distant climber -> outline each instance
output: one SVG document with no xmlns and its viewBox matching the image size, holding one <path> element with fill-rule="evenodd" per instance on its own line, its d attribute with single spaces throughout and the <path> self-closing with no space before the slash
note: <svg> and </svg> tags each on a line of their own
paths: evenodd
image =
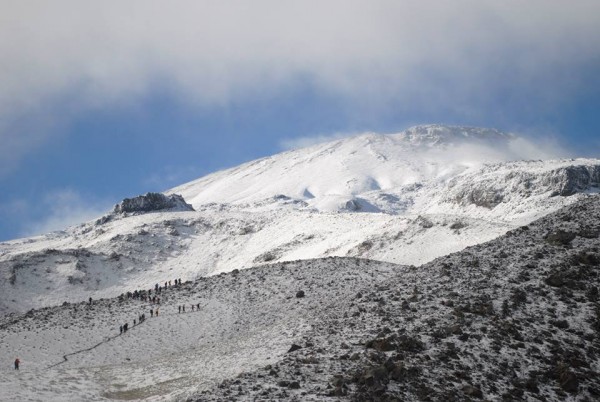
<svg viewBox="0 0 600 402">
<path fill-rule="evenodd" d="M 89 303 L 91 306 L 92 302 L 92 297 L 89 297 Z"/>
<path fill-rule="evenodd" d="M 191 309 L 193 313 L 194 310 L 194 306 L 195 308 L 194 304 L 191 304 Z"/>
<path fill-rule="evenodd" d="M 181 306 L 178 306 L 178 313 L 181 313 Z"/>
<path fill-rule="evenodd" d="M 154 312 L 152 308 L 150 311 L 151 317 L 153 317 Z"/>
<path fill-rule="evenodd" d="M 14 362 L 14 364 L 15 370 L 19 370 L 20 361 L 19 358 L 16 358 Z"/>
<path fill-rule="evenodd" d="M 159 314 L 159 310 L 157 307 L 155 314 L 157 317 Z"/>
<path fill-rule="evenodd" d="M 123 332 L 123 325 L 121 325 L 120 328 L 120 334 L 124 333 Z"/>
</svg>

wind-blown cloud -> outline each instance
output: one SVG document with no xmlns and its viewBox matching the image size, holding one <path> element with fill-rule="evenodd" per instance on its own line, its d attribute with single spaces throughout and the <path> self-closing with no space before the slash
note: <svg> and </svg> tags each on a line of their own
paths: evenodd
<svg viewBox="0 0 600 402">
<path fill-rule="evenodd" d="M 303 148 L 318 144 L 324 143 L 341 139 L 357 135 L 363 134 L 365 133 L 334 133 L 332 134 L 327 134 L 284 139 L 279 143 L 280 148 L 285 151 Z"/>
<path fill-rule="evenodd" d="M 62 230 L 70 226 L 91 220 L 100 216 L 107 212 L 111 208 L 111 203 L 105 200 L 90 200 L 78 192 L 72 189 L 61 189 L 49 193 L 36 205 L 32 205 L 24 201 L 19 201 L 11 203 L 11 209 L 21 216 L 21 236 L 29 236 L 46 233 L 58 230 Z M 35 218 L 33 215 L 39 214 L 41 209 L 43 212 L 40 218 Z"/>
<path fill-rule="evenodd" d="M 557 107 L 574 92 L 585 87 L 583 72 L 597 70 L 600 53 L 600 1 L 563 2 L 558 0 L 502 1 L 458 0 L 454 1 L 356 1 L 350 0 L 293 2 L 274 0 L 249 2 L 197 1 L 184 0 L 173 3 L 146 0 L 89 2 L 61 0 L 4 3 L 0 8 L 0 121 L 4 122 L 0 129 L 0 175 L 55 133 L 44 125 L 65 123 L 83 111 L 131 104 L 155 90 L 167 91 L 191 106 L 215 106 L 289 90 L 299 85 L 310 85 L 320 91 L 359 104 L 382 105 L 394 100 L 409 110 L 448 109 L 467 118 L 509 111 L 491 106 L 498 96 L 510 99 L 509 106 L 524 112 Z M 24 123 L 33 121 L 41 125 L 32 128 Z"/>
</svg>

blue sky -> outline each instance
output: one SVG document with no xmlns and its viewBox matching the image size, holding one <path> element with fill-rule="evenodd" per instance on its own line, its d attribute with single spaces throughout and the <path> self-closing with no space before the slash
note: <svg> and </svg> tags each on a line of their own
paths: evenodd
<svg viewBox="0 0 600 402">
<path fill-rule="evenodd" d="M 372 131 L 389 134 L 423 122 L 493 127 L 514 132 L 563 150 L 565 156 L 600 156 L 600 3 L 596 1 L 454 1 L 346 1 L 314 2 L 258 1 L 254 2 L 182 1 L 172 5 L 148 1 L 106 1 L 83 5 L 77 1 L 35 2 L 3 2 L 0 6 L 0 216 L 0 241 L 54 230 L 101 215 L 121 199 L 150 191 L 161 191 L 220 169 L 281 151 L 287 147 L 329 137 Z"/>
</svg>

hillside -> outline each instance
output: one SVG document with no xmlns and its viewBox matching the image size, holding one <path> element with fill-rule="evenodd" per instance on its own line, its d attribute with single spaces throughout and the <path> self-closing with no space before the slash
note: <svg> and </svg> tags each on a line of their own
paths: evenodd
<svg viewBox="0 0 600 402">
<path fill-rule="evenodd" d="M 600 160 L 590 159 L 517 161 L 522 142 L 518 137 L 489 129 L 437 126 L 421 126 L 393 135 L 368 134 L 283 153 L 209 175 L 166 192 L 168 196 L 152 194 L 125 200 L 98 220 L 42 236 L 0 243 L 0 311 L 19 311 L 94 298 L 114 297 L 128 290 L 134 283 L 146 289 L 167 278 L 183 278 L 187 280 L 262 264 L 332 256 L 365 258 L 399 264 L 420 265 L 436 258 L 494 238 L 580 199 L 587 193 L 596 193 L 600 184 Z"/>
<path fill-rule="evenodd" d="M 600 262 L 600 198 L 592 195 L 528 225 L 517 228 L 496 239 L 435 260 L 418 268 L 351 258 L 333 258 L 280 263 L 217 275 L 170 287 L 161 293 L 160 313 L 119 336 L 118 326 L 159 306 L 133 299 L 104 299 L 5 315 L 0 319 L 0 360 L 10 361 L 19 355 L 23 363 L 20 373 L 8 369 L 0 379 L 0 400 L 55 400 L 74 399 L 97 400 L 299 400 L 594 400 L 600 396 L 600 367 L 598 362 L 600 327 L 598 281 Z M 187 313 L 178 313 L 178 306 L 186 303 Z M 191 304 L 200 304 L 200 311 L 190 312 Z"/>
<path fill-rule="evenodd" d="M 217 401 L 229 399 L 326 400 L 386 401 L 399 400 L 553 400 L 570 401 L 597 400 L 600 396 L 600 297 L 598 280 L 600 273 L 600 199 L 590 197 L 533 223 L 516 229 L 497 239 L 436 260 L 420 267 L 399 267 L 393 278 L 356 290 L 354 297 L 325 316 L 299 344 L 302 348 L 259 370 L 244 373 L 194 397 L 190 401 Z"/>
</svg>

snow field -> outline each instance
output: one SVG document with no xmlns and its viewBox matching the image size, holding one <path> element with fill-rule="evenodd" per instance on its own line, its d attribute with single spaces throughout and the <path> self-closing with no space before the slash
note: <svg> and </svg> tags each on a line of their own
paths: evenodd
<svg viewBox="0 0 600 402">
<path fill-rule="evenodd" d="M 12 362 L 16 352 L 22 361 L 21 372 L 13 372 L 8 368 L 0 381 L 0 400 L 119 400 L 174 400 L 214 386 L 220 381 L 278 360 L 286 353 L 290 346 L 310 330 L 323 311 L 335 307 L 340 299 L 346 299 L 361 283 L 382 280 L 394 273 L 393 265 L 350 260 L 351 263 L 323 260 L 290 263 L 278 266 L 269 266 L 207 278 L 162 292 L 160 306 L 146 304 L 136 300 L 119 301 L 115 299 L 97 300 L 90 306 L 83 303 L 38 310 L 26 315 L 5 317 L 0 330 L 0 361 Z M 142 313 L 146 313 L 146 321 L 133 327 L 131 322 Z M 129 322 L 130 330 L 119 336 L 118 325 Z M 159 316 L 151 318 L 148 310 L 159 306 Z M 306 298 L 295 298 L 298 289 L 306 291 Z M 200 311 L 191 312 L 191 303 L 200 303 Z M 177 306 L 186 304 L 186 313 L 178 313 Z"/>
</svg>

